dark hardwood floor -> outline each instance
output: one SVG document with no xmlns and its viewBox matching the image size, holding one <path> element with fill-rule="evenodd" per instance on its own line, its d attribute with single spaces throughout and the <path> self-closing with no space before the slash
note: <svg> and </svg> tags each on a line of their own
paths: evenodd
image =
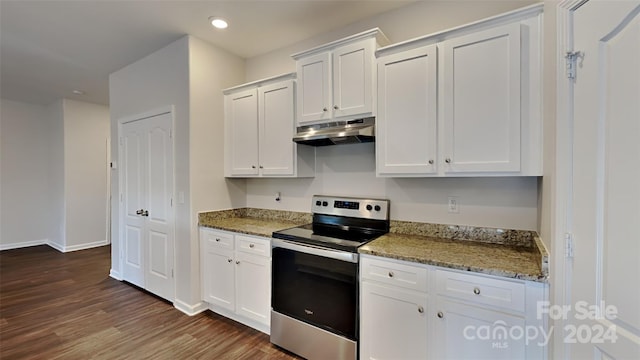
<svg viewBox="0 0 640 360">
<path fill-rule="evenodd" d="M 267 335 L 208 311 L 191 317 L 180 312 L 169 303 L 130 285 L 108 277 L 110 265 L 110 246 L 63 254 L 47 246 L 0 251 L 0 359 L 295 359 L 296 357 L 271 345 Z"/>
</svg>

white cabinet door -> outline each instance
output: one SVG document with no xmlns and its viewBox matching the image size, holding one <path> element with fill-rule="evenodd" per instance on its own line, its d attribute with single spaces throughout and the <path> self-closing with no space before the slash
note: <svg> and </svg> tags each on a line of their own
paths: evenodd
<svg viewBox="0 0 640 360">
<path fill-rule="evenodd" d="M 372 113 L 373 107 L 373 98 L 374 92 L 372 86 L 373 68 L 375 44 L 375 39 L 368 39 L 342 46 L 335 49 L 332 54 L 333 78 L 333 82 L 332 86 L 333 92 L 333 117 L 353 116 L 361 114 L 368 114 Z"/>
<path fill-rule="evenodd" d="M 437 144 L 437 45 L 431 45 L 387 56 L 381 57 L 378 61 L 378 109 L 376 129 L 376 154 L 378 175 L 411 175 L 432 174 L 437 172 L 436 154 Z"/>
<path fill-rule="evenodd" d="M 294 175 L 294 164 L 296 145 L 292 140 L 294 132 L 294 118 L 293 99 L 294 83 L 292 79 L 258 88 L 259 108 L 258 114 L 259 122 L 259 169 L 261 175 L 281 175 L 290 176 Z"/>
<path fill-rule="evenodd" d="M 270 323 L 271 279 L 271 263 L 269 258 L 240 252 L 236 252 L 236 312 L 241 315 L 267 325 Z"/>
<path fill-rule="evenodd" d="M 226 124 L 231 128 L 227 133 L 228 137 L 226 140 L 230 142 L 229 151 L 230 171 L 231 175 L 257 175 L 259 170 L 258 167 L 258 148 L 259 144 L 258 133 L 258 108 L 257 92 L 256 88 L 231 94 L 225 96 L 225 110 Z"/>
<path fill-rule="evenodd" d="M 297 122 L 299 126 L 332 118 L 331 98 L 332 100 L 331 77 L 331 52 L 324 52 L 319 54 L 300 59 L 296 62 L 299 85 L 297 88 Z"/>
<path fill-rule="evenodd" d="M 362 283 L 361 316 L 360 359 L 426 359 L 428 351 L 427 304 L 427 295 L 418 292 L 385 285 L 380 285 L 366 281 Z"/>
<path fill-rule="evenodd" d="M 232 250 L 221 249 L 214 244 L 215 239 L 208 237 L 203 240 L 205 250 L 203 269 L 204 300 L 210 303 L 232 311 L 235 309 L 235 271 L 234 254 Z"/>
<path fill-rule="evenodd" d="M 459 360 L 468 359 L 479 360 L 483 359 L 492 360 L 500 359 L 511 360 L 526 358 L 525 335 L 519 337 L 520 331 L 526 331 L 524 318 L 471 305 L 467 305 L 455 302 L 445 297 L 438 297 L 436 301 L 436 308 L 429 315 L 429 321 L 435 322 L 433 328 L 434 346 L 433 353 L 437 359 L 455 359 Z M 535 343 L 529 346 L 536 346 Z"/>
<path fill-rule="evenodd" d="M 442 155 L 446 173 L 463 172 L 520 172 L 521 131 L 520 94 L 521 73 L 520 52 L 520 23 L 513 23 L 442 42 L 444 75 L 444 151 Z"/>
</svg>

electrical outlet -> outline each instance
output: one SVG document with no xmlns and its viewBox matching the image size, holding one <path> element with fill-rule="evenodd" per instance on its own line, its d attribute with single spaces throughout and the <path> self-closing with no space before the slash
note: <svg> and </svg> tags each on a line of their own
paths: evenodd
<svg viewBox="0 0 640 360">
<path fill-rule="evenodd" d="M 459 213 L 459 207 L 458 198 L 454 196 L 449 196 L 448 199 L 448 212 L 451 213 Z"/>
</svg>

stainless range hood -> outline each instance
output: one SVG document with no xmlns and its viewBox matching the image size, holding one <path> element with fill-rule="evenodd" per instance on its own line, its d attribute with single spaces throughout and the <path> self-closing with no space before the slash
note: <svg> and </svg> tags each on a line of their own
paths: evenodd
<svg viewBox="0 0 640 360">
<path fill-rule="evenodd" d="M 322 146 L 371 142 L 375 141 L 375 117 L 346 121 L 341 121 L 298 127 L 297 132 L 293 137 L 293 141 L 300 144 L 315 146 Z"/>
</svg>

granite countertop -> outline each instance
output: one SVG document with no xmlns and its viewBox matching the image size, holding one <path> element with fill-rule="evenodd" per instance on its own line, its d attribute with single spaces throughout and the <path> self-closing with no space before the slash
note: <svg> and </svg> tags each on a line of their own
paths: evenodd
<svg viewBox="0 0 640 360">
<path fill-rule="evenodd" d="M 248 208 L 242 208 L 238 209 L 226 210 L 199 213 L 199 226 L 200 226 L 252 235 L 267 237 L 271 237 L 274 231 L 280 230 L 306 224 L 311 222 L 311 215 L 304 213 L 285 211 Z"/>
<path fill-rule="evenodd" d="M 398 222 L 392 222 L 391 232 L 359 248 L 359 253 L 443 267 L 511 278 L 540 282 L 546 282 L 548 275 L 548 256 L 535 232 L 481 228 Z M 450 229 L 448 233 L 442 229 Z M 414 224 L 413 229 L 408 225 Z M 470 233 L 475 235 L 475 239 Z"/>
</svg>

